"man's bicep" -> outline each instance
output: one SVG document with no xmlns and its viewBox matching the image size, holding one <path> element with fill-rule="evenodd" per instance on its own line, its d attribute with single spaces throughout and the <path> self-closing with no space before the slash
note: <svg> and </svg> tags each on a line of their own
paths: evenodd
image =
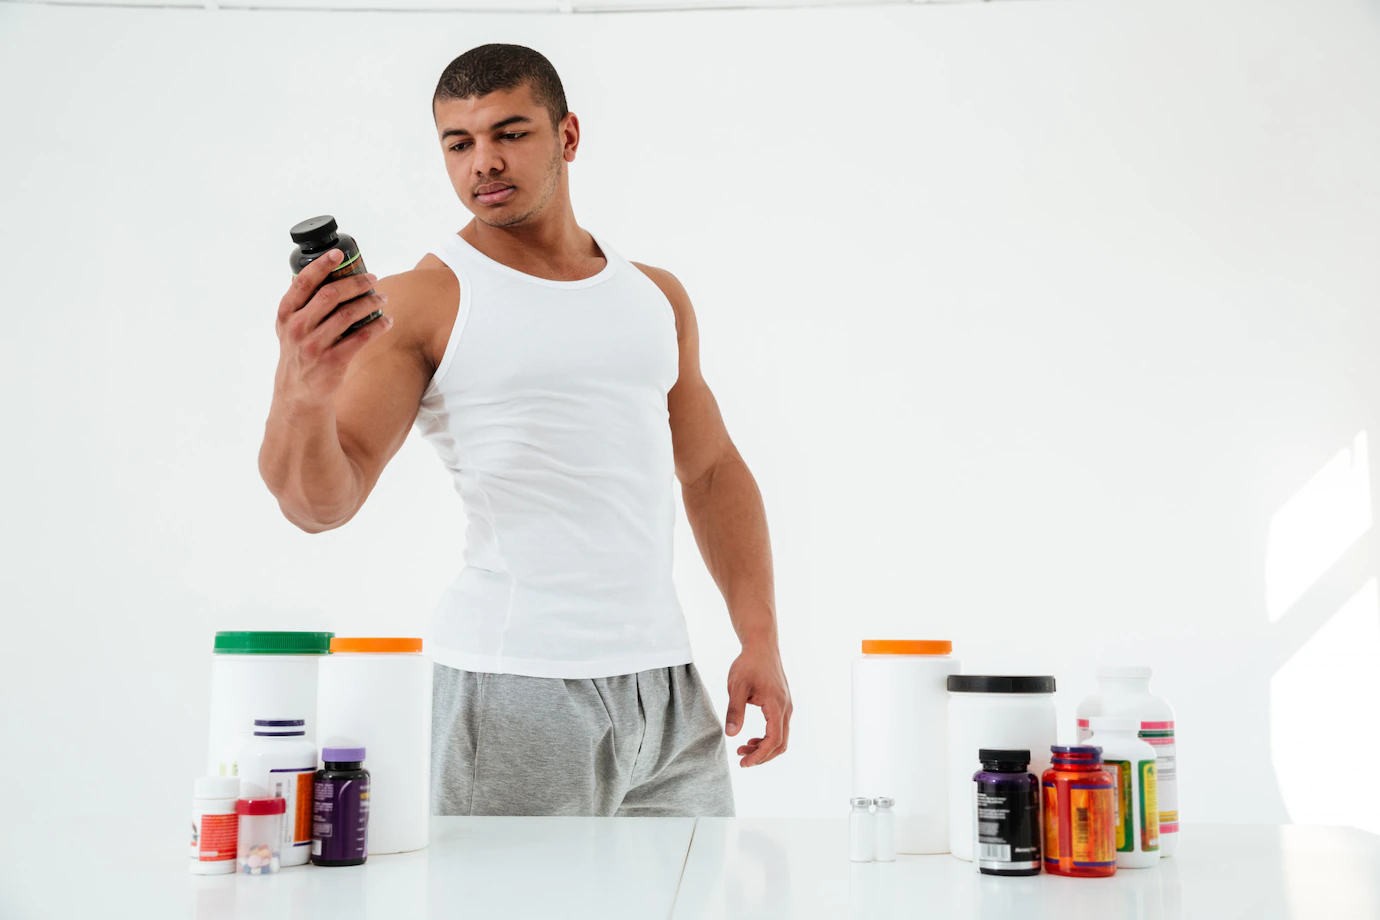
<svg viewBox="0 0 1380 920">
<path fill-rule="evenodd" d="M 431 373 L 416 345 L 415 324 L 420 312 L 407 303 L 408 298 L 417 294 L 398 285 L 385 285 L 391 279 L 382 279 L 377 286 L 391 288 L 385 291 L 395 307 L 388 311 L 395 319 L 395 329 L 365 346 L 352 362 L 334 399 L 337 432 L 342 448 L 359 472 L 361 479 L 360 507 L 369 495 L 387 463 L 404 443 L 414 421 Z"/>
<path fill-rule="evenodd" d="M 682 285 L 668 272 L 658 271 L 662 278 L 655 278 L 675 310 L 679 353 L 679 373 L 677 381 L 668 394 L 668 406 L 675 459 L 675 469 L 678 479 L 687 486 L 700 482 L 732 447 L 717 401 L 703 375 L 700 363 L 699 331 L 694 309 Z"/>
</svg>

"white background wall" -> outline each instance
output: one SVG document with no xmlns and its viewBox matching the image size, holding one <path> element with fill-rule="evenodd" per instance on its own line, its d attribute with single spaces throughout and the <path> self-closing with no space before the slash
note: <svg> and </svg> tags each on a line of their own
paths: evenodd
<svg viewBox="0 0 1380 920">
<path fill-rule="evenodd" d="M 685 283 L 700 316 L 705 373 L 764 494 L 773 537 L 783 652 L 796 703 L 790 752 L 765 767 L 735 773 L 740 815 L 840 815 L 848 789 L 849 666 L 862 637 L 951 637 L 969 672 L 1055 673 L 1064 737 L 1099 662 L 1153 663 L 1156 689 L 1178 707 L 1184 821 L 1345 822 L 1380 832 L 1380 802 L 1340 795 L 1304 770 L 1380 754 L 1371 702 L 1380 635 L 1368 441 L 1379 428 L 1380 10 L 1364 0 L 1047 2 L 581 16 L 260 12 L 0 6 L 0 173 L 3 179 L 5 488 L 0 788 L 13 790 L 36 764 L 55 788 L 105 793 L 12 799 L 6 808 L 168 822 L 168 847 L 181 853 L 190 786 L 204 759 L 211 642 L 215 629 L 331 629 L 340 634 L 416 634 L 460 564 L 464 519 L 443 467 L 415 432 L 347 528 L 308 536 L 283 519 L 255 468 L 277 357 L 273 312 L 288 282 L 289 226 L 324 211 L 358 238 L 371 271 L 396 274 L 470 219 L 448 184 L 428 105 L 449 60 L 484 41 L 527 43 L 554 61 L 585 134 L 570 179 L 577 218 L 629 258 L 669 268 Z M 723 713 L 734 634 L 681 515 L 676 572 L 699 664 Z"/>
</svg>

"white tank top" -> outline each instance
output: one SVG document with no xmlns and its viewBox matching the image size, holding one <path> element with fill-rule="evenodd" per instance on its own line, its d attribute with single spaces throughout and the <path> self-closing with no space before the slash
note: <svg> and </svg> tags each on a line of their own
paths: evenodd
<svg viewBox="0 0 1380 920">
<path fill-rule="evenodd" d="M 594 678 L 682 664 L 692 661 L 688 632 L 672 578 L 675 472 L 666 396 L 678 377 L 678 346 L 674 310 L 656 283 L 595 235 L 607 263 L 597 275 L 577 281 L 548 280 L 524 273 L 485 256 L 457 234 L 450 234 L 432 251 L 454 271 L 460 286 L 458 313 L 441 361 L 424 393 L 414 427 L 432 444 L 451 473 L 467 516 L 464 567 L 434 608 L 426 649 L 435 662 L 465 670 L 563 678 Z"/>
</svg>

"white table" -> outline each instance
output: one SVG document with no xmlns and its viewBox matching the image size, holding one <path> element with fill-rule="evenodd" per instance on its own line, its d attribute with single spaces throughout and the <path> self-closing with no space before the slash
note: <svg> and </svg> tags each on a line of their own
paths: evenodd
<svg viewBox="0 0 1380 920">
<path fill-rule="evenodd" d="M 34 918 L 194 918 L 198 920 L 363 920 L 547 918 L 668 918 L 975 918 L 979 920 L 1177 920 L 1257 918 L 1380 919 L 1380 837 L 1347 827 L 1187 824 L 1178 854 L 1147 870 L 1122 870 L 1108 879 L 988 877 L 952 856 L 902 856 L 894 863 L 851 864 L 847 857 L 847 819 L 531 818 L 433 818 L 433 843 L 421 852 L 371 857 L 362 867 L 291 867 L 269 877 L 194 876 L 187 873 L 185 846 L 160 835 L 160 844 L 103 838 L 88 851 L 33 850 L 14 826 L 0 827 L 0 916 L 7 920 Z"/>
<path fill-rule="evenodd" d="M 1178 852 L 1151 869 L 1120 870 L 1111 878 L 1085 879 L 1047 875 L 1011 878 L 980 875 L 971 864 L 949 856 L 902 856 L 894 863 L 849 863 L 846 819 L 725 819 L 699 818 L 672 915 L 675 920 L 694 918 L 936 918 L 978 918 L 982 920 L 1174 920 L 1268 918 L 1310 918 L 1380 920 L 1380 837 L 1347 827 L 1186 824 Z"/>
</svg>

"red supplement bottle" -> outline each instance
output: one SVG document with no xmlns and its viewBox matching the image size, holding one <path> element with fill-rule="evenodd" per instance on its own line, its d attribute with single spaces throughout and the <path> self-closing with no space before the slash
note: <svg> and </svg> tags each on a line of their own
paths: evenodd
<svg viewBox="0 0 1380 920">
<path fill-rule="evenodd" d="M 1112 776 L 1101 767 L 1101 747 L 1088 745 L 1078 746 L 1055 745 L 1051 748 L 1053 765 L 1042 774 L 1043 820 L 1045 834 L 1044 867 L 1047 872 L 1066 876 L 1089 877 L 1112 876 L 1116 871 L 1115 828 L 1115 786 Z"/>
</svg>

